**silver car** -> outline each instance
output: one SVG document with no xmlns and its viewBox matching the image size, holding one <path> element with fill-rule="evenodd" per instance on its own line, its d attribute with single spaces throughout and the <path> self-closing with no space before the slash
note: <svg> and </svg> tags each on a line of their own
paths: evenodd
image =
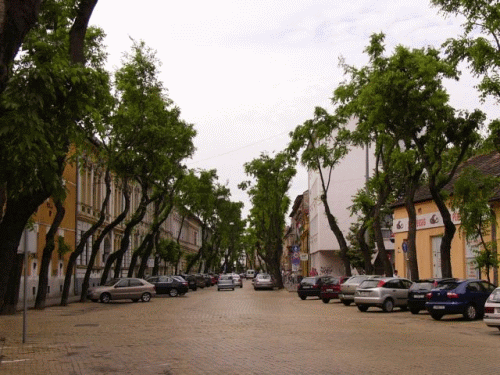
<svg viewBox="0 0 500 375">
<path fill-rule="evenodd" d="M 126 299 L 131 299 L 135 302 L 141 300 L 144 302 L 149 302 L 156 293 L 155 286 L 145 280 L 138 278 L 119 278 L 115 279 L 111 279 L 103 285 L 88 289 L 87 298 L 95 302 L 100 301 L 104 303 L 110 302 L 111 300 Z"/>
<path fill-rule="evenodd" d="M 232 275 L 220 275 L 218 279 L 217 286 L 217 290 L 219 291 L 223 289 L 230 289 L 234 291 L 235 287 Z"/>
<path fill-rule="evenodd" d="M 373 306 L 381 308 L 386 312 L 391 312 L 395 306 L 404 310 L 408 310 L 408 291 L 412 284 L 411 280 L 395 277 L 386 277 L 384 278 L 374 278 L 363 281 L 358 287 L 355 294 L 354 301 L 360 311 L 364 312 L 368 310 L 368 308 Z"/>
<path fill-rule="evenodd" d="M 274 287 L 274 283 L 271 276 L 269 274 L 265 274 L 259 273 L 254 279 L 253 286 L 254 284 L 254 290 L 261 289 L 273 289 Z"/>
<path fill-rule="evenodd" d="M 239 287 L 242 288 L 243 286 L 243 282 L 240 276 L 241 275 L 236 274 L 232 274 L 233 280 L 234 285 Z"/>
<path fill-rule="evenodd" d="M 356 275 L 351 277 L 345 282 L 341 285 L 340 289 L 339 298 L 342 303 L 347 306 L 354 302 L 354 298 L 357 287 L 364 281 L 371 278 L 376 278 L 381 277 L 376 275 Z"/>
</svg>

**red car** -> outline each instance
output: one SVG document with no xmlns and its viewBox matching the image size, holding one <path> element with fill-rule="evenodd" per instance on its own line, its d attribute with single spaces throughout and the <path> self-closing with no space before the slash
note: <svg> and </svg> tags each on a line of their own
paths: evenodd
<svg viewBox="0 0 500 375">
<path fill-rule="evenodd" d="M 332 276 L 331 278 L 324 282 L 324 283 L 321 287 L 320 295 L 320 299 L 325 303 L 329 303 L 331 299 L 339 298 L 340 288 L 341 284 L 343 284 L 349 277 L 345 276 L 335 277 Z"/>
</svg>

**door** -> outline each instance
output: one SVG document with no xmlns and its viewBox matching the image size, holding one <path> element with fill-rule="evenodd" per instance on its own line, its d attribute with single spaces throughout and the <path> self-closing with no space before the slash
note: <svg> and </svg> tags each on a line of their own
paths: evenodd
<svg viewBox="0 0 500 375">
<path fill-rule="evenodd" d="M 438 236 L 436 237 L 432 237 L 432 252 L 433 258 L 432 256 L 433 264 L 433 277 L 436 278 L 441 278 L 442 276 L 441 261 L 441 256 L 440 249 L 442 240 L 442 236 Z"/>
</svg>

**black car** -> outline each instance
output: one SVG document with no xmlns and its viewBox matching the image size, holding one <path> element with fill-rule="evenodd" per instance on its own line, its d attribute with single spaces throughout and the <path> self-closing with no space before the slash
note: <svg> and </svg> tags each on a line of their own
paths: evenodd
<svg viewBox="0 0 500 375">
<path fill-rule="evenodd" d="M 408 297 L 408 307 L 412 314 L 418 314 L 421 310 L 425 310 L 426 297 L 427 293 L 433 289 L 438 287 L 446 283 L 458 280 L 454 278 L 429 278 L 415 281 L 412 285 L 409 290 Z"/>
<path fill-rule="evenodd" d="M 196 278 L 194 275 L 186 274 L 181 274 L 177 276 L 179 276 L 183 277 L 188 283 L 188 286 L 190 290 L 196 291 L 198 286 L 197 287 Z"/>
<path fill-rule="evenodd" d="M 162 294 L 168 294 L 172 297 L 181 296 L 188 292 L 188 282 L 179 276 L 171 277 L 173 276 L 155 276 L 147 278 L 147 281 L 155 286 L 156 292 L 157 295 Z"/>
<path fill-rule="evenodd" d="M 206 283 L 205 277 L 201 274 L 195 274 L 193 275 L 195 278 L 197 287 L 200 288 L 205 288 L 207 286 Z"/>
<path fill-rule="evenodd" d="M 303 278 L 299 284 L 297 289 L 298 295 L 303 301 L 308 297 L 314 296 L 320 298 L 321 289 L 322 285 L 327 281 L 331 279 L 331 276 L 313 276 L 311 277 L 307 277 Z"/>
</svg>

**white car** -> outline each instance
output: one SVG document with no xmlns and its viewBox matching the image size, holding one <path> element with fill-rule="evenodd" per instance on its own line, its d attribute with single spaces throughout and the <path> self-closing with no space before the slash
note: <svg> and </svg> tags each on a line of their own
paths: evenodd
<svg viewBox="0 0 500 375">
<path fill-rule="evenodd" d="M 483 320 L 486 325 L 490 327 L 497 327 L 500 331 L 500 287 L 497 288 L 491 293 L 484 306 L 484 316 Z"/>
<path fill-rule="evenodd" d="M 236 274 L 232 274 L 234 286 L 239 286 L 241 289 L 243 285 L 243 282 L 240 276 L 241 275 Z"/>
</svg>

